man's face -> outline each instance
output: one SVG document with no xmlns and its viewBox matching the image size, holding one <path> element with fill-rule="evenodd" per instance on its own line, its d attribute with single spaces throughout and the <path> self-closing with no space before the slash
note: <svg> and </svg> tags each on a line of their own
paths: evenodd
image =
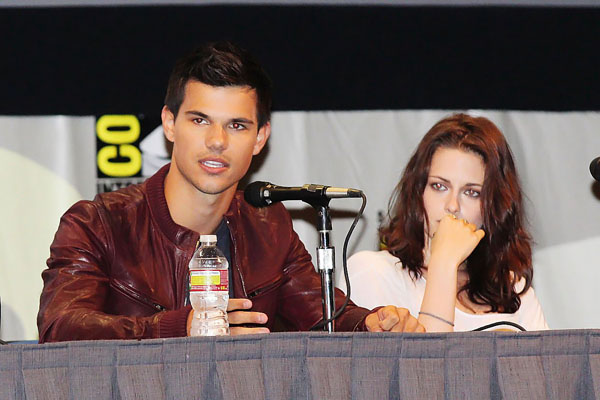
<svg viewBox="0 0 600 400">
<path fill-rule="evenodd" d="M 162 113 L 163 125 L 167 139 L 174 143 L 171 169 L 192 187 L 205 194 L 219 194 L 228 190 L 235 191 L 238 183 L 248 170 L 253 155 L 258 154 L 264 146 L 270 133 L 270 127 L 268 123 L 259 130 L 257 122 L 257 97 L 254 89 L 239 86 L 215 87 L 196 81 L 189 81 L 186 86 L 184 98 L 176 118 L 165 106 Z"/>
</svg>

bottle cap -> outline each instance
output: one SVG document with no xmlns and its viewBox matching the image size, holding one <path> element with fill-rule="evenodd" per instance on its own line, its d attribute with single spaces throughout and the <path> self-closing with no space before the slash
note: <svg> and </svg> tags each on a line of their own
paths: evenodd
<svg viewBox="0 0 600 400">
<path fill-rule="evenodd" d="M 203 243 L 216 243 L 217 241 L 217 236 L 215 235 L 201 235 L 200 238 L 200 242 Z"/>
</svg>

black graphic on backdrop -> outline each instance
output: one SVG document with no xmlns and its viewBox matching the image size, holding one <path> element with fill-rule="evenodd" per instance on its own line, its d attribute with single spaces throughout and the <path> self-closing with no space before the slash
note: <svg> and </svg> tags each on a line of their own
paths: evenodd
<svg viewBox="0 0 600 400">
<path fill-rule="evenodd" d="M 169 161 L 171 148 L 164 137 L 159 118 L 147 117 L 143 114 L 106 114 L 96 117 L 96 147 L 97 189 L 98 193 L 113 191 L 131 184 L 140 183 Z"/>
</svg>

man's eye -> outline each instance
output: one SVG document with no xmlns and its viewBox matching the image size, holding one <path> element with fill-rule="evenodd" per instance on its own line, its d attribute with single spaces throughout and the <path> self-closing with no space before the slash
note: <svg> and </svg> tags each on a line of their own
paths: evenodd
<svg viewBox="0 0 600 400">
<path fill-rule="evenodd" d="M 436 182 L 431 184 L 432 189 L 436 190 L 437 191 L 442 191 L 446 190 L 446 186 L 440 183 Z"/>
<path fill-rule="evenodd" d="M 478 198 L 480 196 L 480 192 L 476 190 L 472 189 L 467 189 L 465 192 L 466 195 L 473 198 Z"/>
<path fill-rule="evenodd" d="M 193 121 L 195 124 L 208 124 L 208 121 L 203 118 L 197 118 L 193 119 Z"/>
<path fill-rule="evenodd" d="M 246 126 L 240 123 L 234 122 L 230 124 L 230 128 L 234 130 L 242 130 L 246 129 Z"/>
</svg>

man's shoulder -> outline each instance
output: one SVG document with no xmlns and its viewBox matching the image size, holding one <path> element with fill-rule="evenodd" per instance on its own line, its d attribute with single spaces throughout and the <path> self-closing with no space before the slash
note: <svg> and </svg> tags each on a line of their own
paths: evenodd
<svg viewBox="0 0 600 400">
<path fill-rule="evenodd" d="M 232 204 L 229 211 L 229 214 L 236 214 L 245 219 L 266 223 L 277 223 L 277 221 L 287 223 L 291 218 L 287 210 L 282 203 L 278 202 L 266 207 L 256 207 L 251 205 L 245 201 L 243 191 L 237 191 L 232 201 Z"/>
<path fill-rule="evenodd" d="M 127 209 L 146 202 L 146 181 L 145 183 L 130 185 L 115 191 L 97 194 L 93 201 L 93 202 L 109 211 L 117 211 L 121 209 Z"/>
<path fill-rule="evenodd" d="M 146 203 L 146 194 L 144 188 L 144 183 L 132 185 L 115 191 L 101 193 L 97 194 L 93 200 L 81 200 L 74 204 L 65 214 L 65 216 L 75 215 L 84 216 L 91 216 L 101 214 L 117 214 L 122 211 L 128 211 L 141 205 Z"/>
<path fill-rule="evenodd" d="M 115 191 L 102 193 L 98 194 L 93 200 L 93 204 L 104 209 L 110 213 L 117 213 L 122 210 L 129 211 L 139 208 L 146 210 L 147 207 L 155 209 L 166 208 L 166 201 L 164 198 L 164 181 L 171 164 L 167 164 L 158 171 L 143 182 L 138 184 L 133 184 Z"/>
</svg>

